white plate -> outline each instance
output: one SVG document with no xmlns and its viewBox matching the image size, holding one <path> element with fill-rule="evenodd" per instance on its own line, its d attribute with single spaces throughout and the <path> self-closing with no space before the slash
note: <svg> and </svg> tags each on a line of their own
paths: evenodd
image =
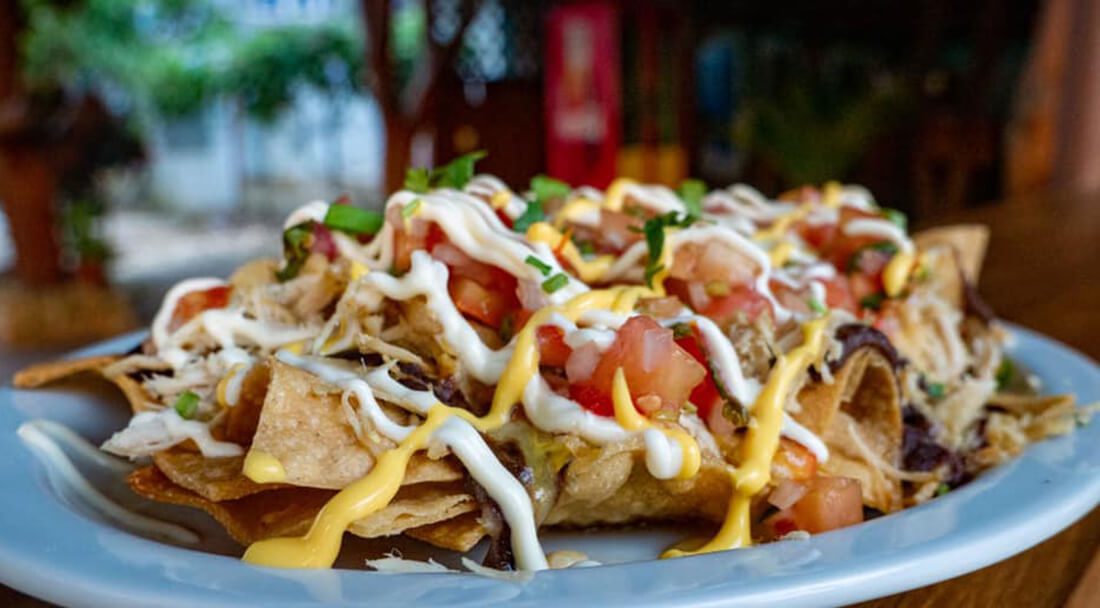
<svg viewBox="0 0 1100 608">
<path fill-rule="evenodd" d="M 1020 458 L 943 497 L 922 506 L 804 541 L 789 541 L 742 550 L 674 560 L 653 560 L 653 556 L 684 532 L 664 529 L 549 535 L 547 549 L 573 548 L 611 566 L 540 573 L 524 581 L 502 581 L 466 574 L 387 575 L 353 570 L 307 571 L 272 570 L 248 566 L 227 555 L 238 551 L 210 521 L 187 510 L 136 501 L 118 481 L 120 475 L 69 449 L 67 453 L 106 495 L 158 517 L 176 520 L 200 536 L 205 547 L 222 555 L 182 548 L 135 535 L 133 516 L 117 521 L 86 500 L 42 463 L 41 454 L 15 433 L 29 419 L 55 419 L 97 442 L 125 423 L 127 412 L 107 390 L 90 395 L 71 386 L 41 391 L 0 390 L 0 484 L 4 498 L 0 514 L 0 580 L 17 589 L 57 603 L 94 606 L 176 606 L 353 604 L 390 605 L 482 605 L 507 602 L 511 605 L 686 605 L 789 606 L 849 603 L 899 592 L 954 577 L 1009 557 L 1057 533 L 1096 506 L 1100 500 L 1100 424 L 1089 424 L 1073 434 L 1031 447 Z M 1010 354 L 1042 379 L 1046 392 L 1074 392 L 1082 404 L 1100 401 L 1100 369 L 1084 356 L 1027 330 L 1019 330 Z M 101 345 L 83 353 L 121 352 L 136 342 L 133 336 Z"/>
</svg>

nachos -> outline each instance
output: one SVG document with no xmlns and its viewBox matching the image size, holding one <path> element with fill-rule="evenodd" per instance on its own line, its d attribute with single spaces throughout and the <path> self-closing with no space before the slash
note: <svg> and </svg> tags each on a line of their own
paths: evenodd
<svg viewBox="0 0 1100 608">
<path fill-rule="evenodd" d="M 96 372 L 120 386 L 134 409 L 131 422 L 102 445 L 107 452 L 148 463 L 129 477 L 139 495 L 205 510 L 246 548 L 243 560 L 272 567 L 331 567 L 347 533 L 370 538 L 402 534 L 461 552 L 490 537 L 486 566 L 534 571 L 550 566 L 538 539 L 541 528 L 622 525 L 653 521 L 712 523 L 714 536 L 670 547 L 665 558 L 738 548 L 795 535 L 825 532 L 931 500 L 1018 453 L 1029 443 L 1072 430 L 1078 410 L 1069 396 L 1037 397 L 1002 352 L 1007 335 L 974 290 L 987 237 L 984 227 L 962 226 L 909 236 L 903 214 L 879 206 L 865 189 L 833 183 L 791 191 L 772 201 L 745 185 L 710 192 L 693 180 L 676 190 L 618 179 L 605 192 L 537 176 L 523 194 L 474 169 L 475 155 L 434 170 L 410 170 L 405 189 L 392 195 L 380 214 L 341 201 L 309 203 L 291 214 L 283 227 L 284 259 L 253 261 L 227 279 L 188 279 L 169 290 L 143 344 L 125 355 L 38 366 L 18 375 L 15 384 L 30 388 L 82 370 Z"/>
</svg>

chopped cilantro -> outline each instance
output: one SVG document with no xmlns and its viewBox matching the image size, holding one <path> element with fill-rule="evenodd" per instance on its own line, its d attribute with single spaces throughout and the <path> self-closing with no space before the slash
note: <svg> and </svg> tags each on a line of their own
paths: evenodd
<svg viewBox="0 0 1100 608">
<path fill-rule="evenodd" d="M 364 210 L 347 204 L 334 204 L 329 206 L 323 221 L 326 227 L 355 235 L 376 233 L 382 226 L 384 219 L 382 214 L 375 211 Z"/>
<path fill-rule="evenodd" d="M 595 253 L 595 246 L 591 241 L 585 240 L 579 241 L 573 241 L 582 255 L 586 256 L 591 255 Z"/>
<path fill-rule="evenodd" d="M 525 263 L 537 269 L 543 276 L 547 276 L 552 272 L 552 267 L 539 259 L 535 255 L 530 255 L 525 258 Z"/>
<path fill-rule="evenodd" d="M 552 294 L 568 284 L 568 276 L 563 273 L 558 273 L 545 280 L 541 285 L 545 293 Z"/>
<path fill-rule="evenodd" d="M 432 170 L 432 176 L 435 180 L 435 186 L 457 189 L 463 189 L 473 176 L 476 162 L 488 155 L 483 151 L 476 151 L 458 157 L 442 167 Z"/>
<path fill-rule="evenodd" d="M 875 293 L 863 297 L 860 301 L 861 308 L 873 310 L 879 310 L 885 298 L 885 296 L 881 293 Z"/>
<path fill-rule="evenodd" d="M 937 487 L 935 491 L 935 496 L 938 497 L 942 496 L 950 492 L 951 490 L 950 486 L 946 483 L 940 483 Z"/>
<path fill-rule="evenodd" d="M 283 232 L 283 245 L 285 261 L 284 267 L 276 272 L 276 277 L 279 281 L 284 282 L 296 277 L 309 255 L 314 223 L 310 221 L 291 227 Z"/>
<path fill-rule="evenodd" d="M 530 180 L 530 189 L 534 196 L 534 200 L 539 201 L 541 203 L 551 199 L 567 197 L 571 191 L 571 187 L 565 182 L 543 175 L 537 175 Z"/>
<path fill-rule="evenodd" d="M 671 328 L 673 332 L 674 339 L 681 339 L 694 335 L 694 329 L 692 325 L 688 323 L 681 322 L 673 325 Z"/>
<path fill-rule="evenodd" d="M 417 198 L 402 207 L 401 212 L 402 217 L 406 219 L 413 217 L 421 206 L 422 204 L 422 199 Z"/>
<path fill-rule="evenodd" d="M 541 201 L 529 201 L 525 210 L 513 223 L 513 230 L 520 233 L 525 233 L 532 224 L 542 221 L 545 217 Z"/>
<path fill-rule="evenodd" d="M 813 312 L 817 314 L 825 314 L 827 310 L 823 303 L 817 298 L 812 297 L 807 300 L 808 305 Z"/>
<path fill-rule="evenodd" d="M 409 168 L 406 173 L 404 188 L 416 193 L 427 193 L 431 188 L 431 171 L 425 168 Z"/>
<path fill-rule="evenodd" d="M 474 175 L 474 169 L 476 162 L 486 156 L 485 151 L 478 151 L 460 156 L 444 166 L 429 170 L 425 168 L 411 168 L 406 172 L 405 189 L 418 193 L 426 193 L 432 188 L 444 188 L 463 189 Z"/>
<path fill-rule="evenodd" d="M 929 383 L 926 387 L 926 392 L 932 399 L 942 399 L 946 393 L 946 386 L 942 383 Z"/>
<path fill-rule="evenodd" d="M 688 227 L 697 219 L 689 215 L 680 215 L 674 211 L 648 219 L 641 230 L 645 237 L 648 251 L 647 265 L 645 271 L 645 281 L 648 286 L 652 286 L 652 278 L 665 269 L 659 262 L 663 251 L 665 238 L 665 229 L 669 227 Z"/>
<path fill-rule="evenodd" d="M 887 208 L 883 208 L 882 212 L 885 218 L 896 225 L 904 231 L 907 230 L 908 221 L 906 215 L 899 210 Z"/>
<path fill-rule="evenodd" d="M 185 391 L 177 397 L 174 406 L 175 411 L 184 419 L 191 419 L 196 414 L 200 398 L 197 394 L 191 391 Z"/>
<path fill-rule="evenodd" d="M 696 179 L 688 179 L 683 182 L 678 189 L 678 193 L 684 203 L 688 216 L 696 218 L 702 216 L 702 201 L 706 193 L 706 186 L 703 181 Z"/>
<path fill-rule="evenodd" d="M 998 391 L 1005 390 L 1011 383 L 1015 375 L 1015 369 L 1011 360 L 1007 358 L 1003 358 L 995 374 L 996 386 Z"/>
</svg>

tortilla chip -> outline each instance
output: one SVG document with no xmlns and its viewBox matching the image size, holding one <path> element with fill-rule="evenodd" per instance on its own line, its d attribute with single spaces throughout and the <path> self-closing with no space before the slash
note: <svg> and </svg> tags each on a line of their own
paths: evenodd
<svg viewBox="0 0 1100 608">
<path fill-rule="evenodd" d="M 730 494 L 728 466 L 714 455 L 705 456 L 698 475 L 686 480 L 657 480 L 649 474 L 644 461 L 644 447 L 639 446 L 626 451 L 593 450 L 591 454 L 582 454 L 567 467 L 563 474 L 565 478 L 561 492 L 546 520 L 546 525 L 579 526 L 687 519 L 721 522 L 724 518 Z"/>
<path fill-rule="evenodd" d="M 200 453 L 181 449 L 177 447 L 159 452 L 153 456 L 153 462 L 160 471 L 174 483 L 197 494 L 203 498 L 215 502 L 231 500 L 285 486 L 281 484 L 259 484 L 242 475 L 243 456 L 223 458 L 206 458 Z"/>
<path fill-rule="evenodd" d="M 306 371 L 272 360 L 270 384 L 252 443 L 253 448 L 271 455 L 281 462 L 285 470 L 287 484 L 328 489 L 340 489 L 366 475 L 373 467 L 375 459 L 371 450 L 358 439 L 349 424 L 341 402 L 341 391 Z M 461 479 L 463 471 L 450 460 L 433 461 L 423 456 L 412 459 L 408 468 L 407 484 Z M 389 447 L 379 443 L 372 452 L 379 452 Z"/>
<path fill-rule="evenodd" d="M 19 371 L 15 374 L 12 381 L 15 388 L 24 389 L 34 389 L 84 372 L 99 372 L 105 367 L 123 358 L 117 355 L 102 355 L 79 359 L 55 361 L 34 365 Z"/>
<path fill-rule="evenodd" d="M 487 533 L 486 528 L 480 523 L 480 510 L 458 516 L 449 520 L 411 529 L 405 531 L 406 535 L 428 543 L 438 547 L 463 553 L 470 551 Z"/>
<path fill-rule="evenodd" d="M 973 284 L 977 284 L 990 237 L 990 231 L 987 226 L 976 224 L 962 224 L 929 229 L 913 235 L 913 240 L 921 250 L 926 251 L 945 248 L 953 250 L 958 256 L 958 263 L 965 277 Z"/>
<path fill-rule="evenodd" d="M 129 404 L 132 411 L 136 413 L 153 409 L 154 400 L 148 392 L 143 387 L 140 382 L 129 376 L 124 375 L 120 375 L 106 378 L 111 382 L 117 386 L 123 394 Z"/>
<path fill-rule="evenodd" d="M 861 481 L 865 504 L 887 513 L 902 508 L 901 480 L 883 475 L 877 460 L 896 468 L 900 460 L 902 429 L 900 394 L 894 370 L 889 360 L 876 349 L 869 347 L 853 353 L 835 374 L 833 383 L 816 382 L 807 385 L 799 392 L 798 399 L 801 409 L 794 416 L 796 420 L 821 437 L 830 449 L 830 459 L 821 466 L 826 473 L 855 478 Z M 858 438 L 852 439 L 852 432 L 858 433 Z"/>
<path fill-rule="evenodd" d="M 267 362 L 262 362 L 252 366 L 242 382 L 240 396 L 237 404 L 228 409 L 224 430 L 224 439 L 231 442 L 246 446 L 250 445 L 256 432 L 270 382 L 270 369 Z"/>
<path fill-rule="evenodd" d="M 308 530 L 316 515 L 335 492 L 308 488 L 286 487 L 221 502 L 213 502 L 174 483 L 154 466 L 147 466 L 129 474 L 128 482 L 135 493 L 155 501 L 194 507 L 204 510 L 220 523 L 237 542 L 245 546 L 267 538 L 300 535 Z M 409 528 L 426 526 L 473 511 L 479 507 L 472 497 L 459 491 L 456 484 L 433 484 L 403 488 L 390 505 L 365 519 L 353 523 L 350 531 L 367 538 L 398 534 Z"/>
</svg>

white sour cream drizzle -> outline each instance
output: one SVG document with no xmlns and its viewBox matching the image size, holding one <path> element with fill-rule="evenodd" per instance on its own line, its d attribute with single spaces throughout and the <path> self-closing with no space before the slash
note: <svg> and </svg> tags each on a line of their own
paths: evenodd
<svg viewBox="0 0 1100 608">
<path fill-rule="evenodd" d="M 293 211 L 286 219 L 283 226 L 284 230 L 311 221 L 315 222 L 319 224 L 323 223 L 331 204 L 318 200 L 306 204 Z"/>
<path fill-rule="evenodd" d="M 867 218 L 858 218 L 845 223 L 843 230 L 846 235 L 853 236 L 866 236 L 878 238 L 895 244 L 902 253 L 910 253 L 914 252 L 914 245 L 900 226 L 888 220 Z"/>
<path fill-rule="evenodd" d="M 207 424 L 200 421 L 183 419 L 172 406 L 160 410 L 139 412 L 131 418 L 126 428 L 117 432 L 102 445 L 103 450 L 120 456 L 133 457 L 151 454 L 171 447 L 189 439 L 195 442 L 204 456 L 210 458 L 237 456 L 243 453 L 243 449 L 237 444 L 214 439 Z"/>
<path fill-rule="evenodd" d="M 75 495 L 80 504 L 117 526 L 187 545 L 196 545 L 200 540 L 199 536 L 189 529 L 129 510 L 119 505 L 96 489 L 77 468 L 61 446 L 65 445 L 95 466 L 107 469 L 116 474 L 129 472 L 130 467 L 105 456 L 93 446 L 67 428 L 47 420 L 32 420 L 22 424 L 17 430 L 18 436 L 44 466 L 51 486 L 56 493 Z"/>
</svg>

